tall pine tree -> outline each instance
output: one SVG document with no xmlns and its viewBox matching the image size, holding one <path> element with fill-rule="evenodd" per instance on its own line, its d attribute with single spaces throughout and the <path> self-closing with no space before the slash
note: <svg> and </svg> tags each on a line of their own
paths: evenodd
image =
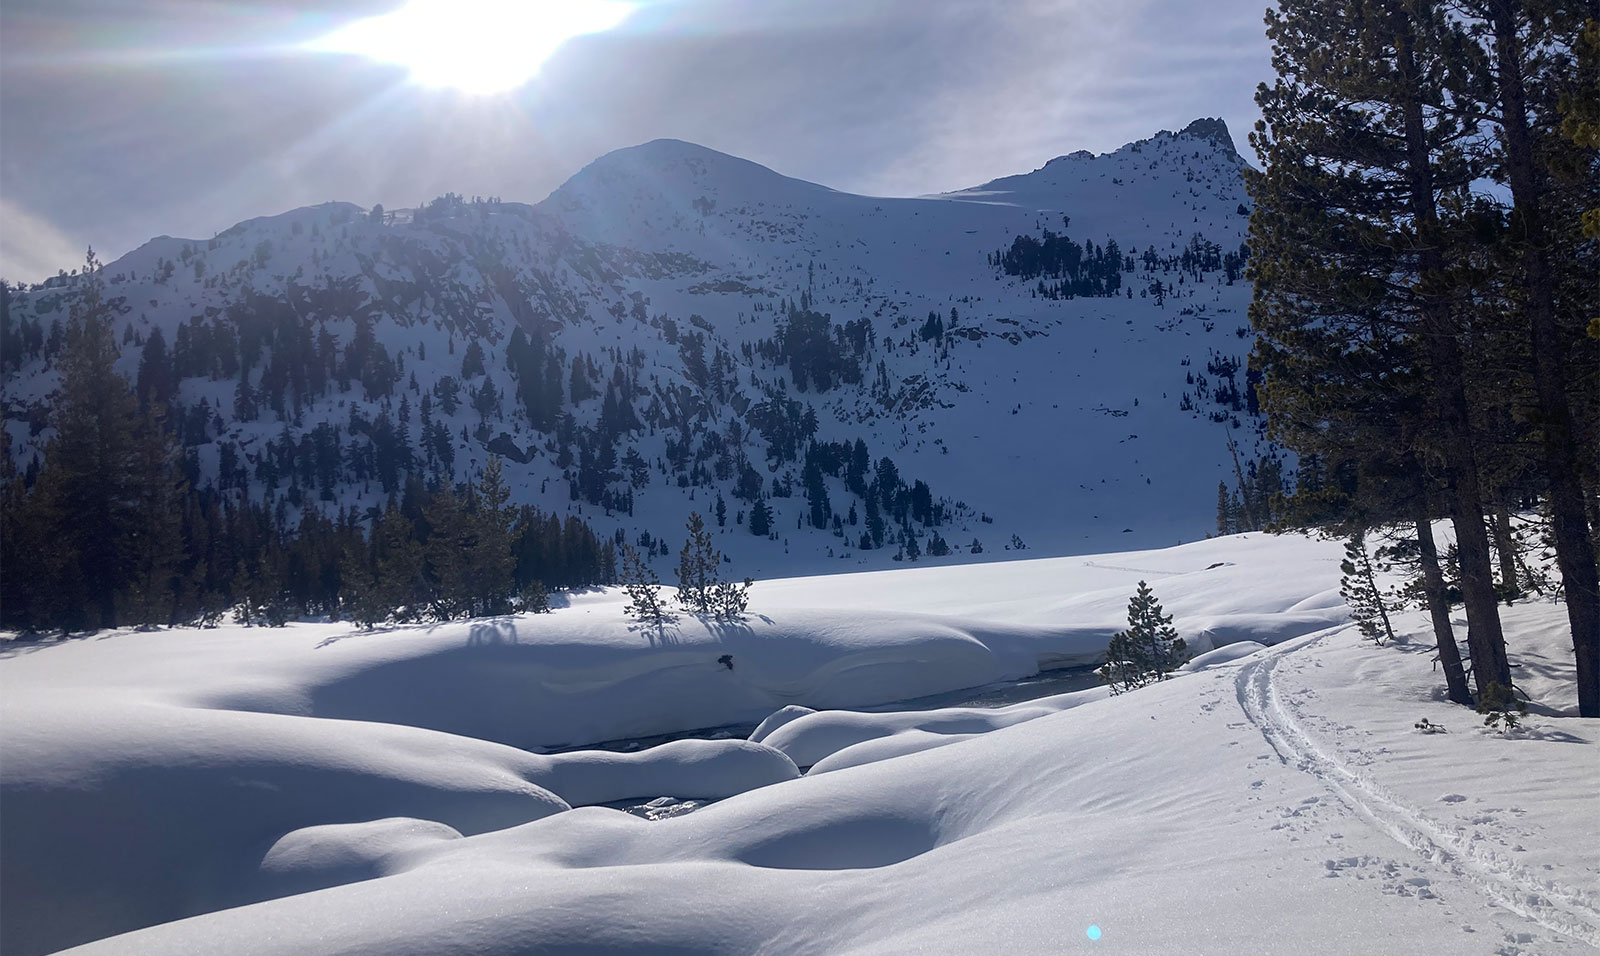
<svg viewBox="0 0 1600 956">
<path fill-rule="evenodd" d="M 1267 378 L 1261 401 L 1269 416 L 1350 426 L 1416 389 L 1427 412 L 1391 434 L 1391 458 L 1420 453 L 1438 470 L 1456 531 L 1474 674 L 1480 686 L 1510 679 L 1483 516 L 1485 508 L 1463 350 L 1470 332 L 1469 301 L 1446 253 L 1477 213 L 1471 186 L 1484 172 L 1471 157 L 1478 131 L 1457 107 L 1468 101 L 1458 63 L 1466 42 L 1458 22 L 1424 0 L 1285 0 L 1267 18 L 1278 80 L 1257 93 L 1264 118 L 1252 139 L 1267 168 L 1249 179 L 1256 206 L 1251 223 L 1252 273 L 1257 289 L 1250 315 L 1262 341 L 1256 362 Z M 1370 441 L 1377 433 L 1346 427 L 1346 435 Z"/>
</svg>

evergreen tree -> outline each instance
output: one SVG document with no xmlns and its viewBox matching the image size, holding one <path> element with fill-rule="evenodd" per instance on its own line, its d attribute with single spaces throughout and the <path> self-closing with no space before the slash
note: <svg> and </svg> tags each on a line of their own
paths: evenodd
<svg viewBox="0 0 1600 956">
<path fill-rule="evenodd" d="M 1253 365 L 1266 375 L 1260 396 L 1272 428 L 1299 422 L 1287 442 L 1299 452 L 1340 452 L 1339 442 L 1295 444 L 1324 421 L 1345 437 L 1403 407 L 1395 398 L 1418 393 L 1430 415 L 1405 414 L 1390 434 L 1429 457 L 1430 471 L 1437 468 L 1456 530 L 1475 679 L 1509 683 L 1509 669 L 1494 588 L 1465 351 L 1473 328 L 1465 308 L 1472 276 L 1446 254 L 1469 231 L 1478 209 L 1472 186 L 1484 173 L 1471 151 L 1479 131 L 1462 110 L 1462 25 L 1430 3 L 1407 0 L 1285 0 L 1267 16 L 1277 82 L 1257 93 L 1265 120 L 1252 139 L 1267 168 L 1247 176 L 1256 205 L 1251 221 L 1252 321 L 1260 335 Z"/>
<path fill-rule="evenodd" d="M 695 614 L 709 614 L 721 620 L 732 621 L 742 617 L 748 603 L 748 592 L 753 582 L 748 578 L 740 582 L 725 581 L 721 579 L 722 556 L 714 547 L 711 536 L 698 513 L 691 513 L 687 526 L 689 537 L 681 550 L 677 572 L 679 583 L 677 601 Z"/>
<path fill-rule="evenodd" d="M 718 619 L 724 621 L 736 621 L 742 618 L 748 607 L 750 589 L 753 585 L 753 579 L 746 577 L 741 582 L 719 581 L 713 585 L 710 600 L 710 611 Z"/>
<path fill-rule="evenodd" d="M 422 545 L 415 539 L 411 520 L 398 508 L 392 506 L 386 510 L 373 531 L 375 560 L 375 578 L 379 593 L 378 603 L 400 621 L 415 620 L 427 599 L 424 577 L 425 560 Z"/>
<path fill-rule="evenodd" d="M 621 578 L 628 600 L 623 611 L 645 624 L 661 630 L 674 619 L 661 599 L 659 579 L 632 545 L 624 545 Z"/>
<path fill-rule="evenodd" d="M 762 537 L 766 536 L 770 533 L 772 515 L 771 510 L 764 499 L 758 498 L 752 508 L 749 518 L 748 528 L 751 534 Z"/>
<path fill-rule="evenodd" d="M 448 486 L 437 490 L 430 498 L 424 510 L 425 518 L 429 531 L 425 544 L 426 574 L 431 586 L 430 603 L 433 615 L 440 620 L 449 620 L 470 612 L 471 602 L 467 556 L 472 550 L 474 535 L 471 520 L 463 507 L 462 496 Z"/>
<path fill-rule="evenodd" d="M 235 616 L 239 623 L 251 626 L 283 627 L 289 619 L 291 600 L 286 590 L 286 573 L 287 555 L 274 541 L 265 543 L 253 557 L 245 569 L 240 584 L 241 597 L 235 608 Z"/>
<path fill-rule="evenodd" d="M 519 593 L 519 610 L 523 613 L 550 613 L 552 609 L 548 592 L 541 580 L 533 579 L 524 586 Z"/>
<path fill-rule="evenodd" d="M 474 613 L 481 615 L 505 613 L 509 606 L 508 601 L 514 590 L 512 543 L 512 528 L 514 509 L 508 506 L 510 492 L 504 481 L 500 457 L 490 455 L 477 490 L 476 510 L 471 517 L 475 532 L 469 561 Z"/>
<path fill-rule="evenodd" d="M 1594 246 L 1573 246 L 1571 260 L 1585 259 L 1578 285 L 1587 301 L 1563 303 L 1557 261 L 1561 203 L 1551 165 L 1571 144 L 1558 135 L 1557 95 L 1566 85 L 1580 23 L 1578 5 L 1516 0 L 1465 0 L 1461 5 L 1481 46 L 1459 57 L 1460 63 L 1475 72 L 1488 116 L 1496 127 L 1494 163 L 1512 197 L 1508 228 L 1497 237 L 1520 281 L 1520 308 L 1514 313 L 1522 321 L 1529 360 L 1524 365 L 1532 380 L 1552 536 L 1563 583 L 1576 660 L 1580 715 L 1600 718 L 1600 579 L 1581 478 L 1583 463 L 1571 399 L 1573 378 L 1570 357 L 1587 356 L 1592 371 L 1596 352 L 1583 335 L 1581 308 L 1593 308 Z M 1591 197 L 1596 165 L 1592 151 L 1574 157 L 1573 166 L 1585 170 Z M 1564 227 L 1574 236 L 1581 230 L 1575 205 Z"/>
<path fill-rule="evenodd" d="M 374 564 L 373 549 L 366 542 L 356 539 L 345 542 L 340 569 L 340 611 L 345 618 L 368 629 L 388 619 L 392 607 L 384 599 L 384 591 Z"/>
<path fill-rule="evenodd" d="M 1381 646 L 1386 642 L 1393 642 L 1395 636 L 1376 580 L 1374 564 L 1368 552 L 1364 534 L 1357 530 L 1345 543 L 1345 556 L 1340 565 L 1342 573 L 1340 591 L 1358 628 L 1364 636 Z"/>
<path fill-rule="evenodd" d="M 117 545 L 125 561 L 126 584 L 118 603 L 118 615 L 121 623 L 147 626 L 176 624 L 181 569 L 186 557 L 182 529 L 182 504 L 187 485 L 180 470 L 178 450 L 163 425 L 159 405 L 152 405 L 140 420 L 129 465 L 128 487 L 132 497 L 122 526 L 122 539 Z"/>
<path fill-rule="evenodd" d="M 1136 593 L 1130 600 L 1128 611 L 1128 628 L 1113 636 L 1106 651 L 1106 662 L 1098 672 L 1110 687 L 1113 694 L 1119 694 L 1162 680 L 1190 658 L 1186 646 L 1172 625 L 1172 616 L 1162 614 L 1162 608 L 1145 581 L 1140 581 Z"/>
<path fill-rule="evenodd" d="M 39 482 L 46 493 L 40 501 L 49 541 L 68 555 L 76 573 L 65 576 L 59 604 L 67 613 L 60 623 L 68 627 L 116 627 L 116 599 L 128 576 L 126 547 L 134 517 L 130 502 L 137 500 L 132 473 L 139 422 L 137 403 L 130 383 L 114 369 L 118 353 L 111 327 L 112 311 L 103 298 L 99 263 L 90 252 L 81 277 L 79 295 L 69 322 L 62 371 L 62 384 L 53 421 L 57 432 L 47 448 Z"/>
<path fill-rule="evenodd" d="M 162 329 L 158 327 L 152 329 L 145 342 L 137 374 L 135 391 L 142 406 L 164 406 L 170 401 L 174 386 L 174 372 L 171 359 L 168 354 Z"/>
<path fill-rule="evenodd" d="M 686 525 L 689 535 L 681 551 L 677 568 L 678 586 L 677 601 L 693 613 L 710 613 L 712 590 L 717 582 L 721 556 L 715 549 L 701 516 L 692 511 Z"/>
<path fill-rule="evenodd" d="M 472 379 L 485 373 L 485 358 L 481 345 L 477 340 L 473 340 L 469 344 L 462 360 L 461 376 L 464 381 Z"/>
<path fill-rule="evenodd" d="M 918 541 L 916 533 L 907 527 L 903 534 L 905 557 L 912 562 L 918 561 L 922 554 L 922 549 Z"/>
<path fill-rule="evenodd" d="M 1482 688 L 1476 710 L 1484 716 L 1484 725 L 1491 729 L 1501 730 L 1507 733 L 1515 730 L 1520 724 L 1521 718 L 1529 712 L 1526 703 L 1517 697 L 1513 687 L 1496 683 L 1492 683 Z"/>
</svg>

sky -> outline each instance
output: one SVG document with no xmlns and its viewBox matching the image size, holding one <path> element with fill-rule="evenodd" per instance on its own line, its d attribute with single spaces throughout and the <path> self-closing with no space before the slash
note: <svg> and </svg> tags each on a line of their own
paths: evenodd
<svg viewBox="0 0 1600 956">
<path fill-rule="evenodd" d="M 562 42 L 524 86 L 489 95 L 418 83 L 408 67 L 359 54 L 326 51 L 328 35 L 402 6 L 405 0 L 281 0 L 246 4 L 198 0 L 6 0 L 0 7 L 0 278 L 31 282 L 81 263 L 88 244 L 107 263 L 157 234 L 203 239 L 246 219 L 333 200 L 409 208 L 447 191 L 535 203 L 589 162 L 611 150 L 667 136 L 699 143 L 835 189 L 878 195 L 918 195 L 959 189 L 1030 169 L 1078 148 L 1102 152 L 1204 116 L 1222 116 L 1247 157 L 1255 86 L 1271 75 L 1262 23 L 1265 0 L 1099 0 L 638 0 L 615 27 Z M 469 58 L 487 64 L 494 51 L 548 48 L 551 38 L 513 14 L 463 35 Z M 470 0 L 488 9 L 519 6 L 514 0 Z M 527 0 L 526 10 L 575 0 Z"/>
</svg>

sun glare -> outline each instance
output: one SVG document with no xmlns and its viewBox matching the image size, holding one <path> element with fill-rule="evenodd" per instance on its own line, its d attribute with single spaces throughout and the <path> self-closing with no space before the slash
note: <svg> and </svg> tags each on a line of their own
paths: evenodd
<svg viewBox="0 0 1600 956">
<path fill-rule="evenodd" d="M 448 87 L 479 95 L 507 92 L 526 84 L 561 45 L 573 37 L 606 31 L 623 23 L 634 10 L 635 4 L 618 0 L 415 0 L 388 14 L 356 21 L 308 43 L 307 48 L 316 52 L 354 54 L 407 68 L 413 83 L 431 87 Z"/>
</svg>

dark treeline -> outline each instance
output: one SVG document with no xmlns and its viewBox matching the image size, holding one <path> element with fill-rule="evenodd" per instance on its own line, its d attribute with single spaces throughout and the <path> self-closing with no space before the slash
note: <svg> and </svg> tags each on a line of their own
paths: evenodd
<svg viewBox="0 0 1600 956">
<path fill-rule="evenodd" d="M 871 322 L 865 318 L 835 325 L 829 315 L 814 311 L 809 294 L 802 292 L 798 305 L 790 305 L 777 323 L 774 336 L 756 344 L 755 352 L 776 365 L 787 365 L 794 385 L 800 391 L 813 390 L 822 394 L 837 386 L 860 384 L 862 380 L 862 365 L 877 341 Z"/>
<path fill-rule="evenodd" d="M 1583 24 L 1577 5 L 1513 0 L 1464 0 L 1447 5 L 1421 0 L 1284 0 L 1267 18 L 1278 81 L 1257 93 L 1264 118 L 1252 138 L 1265 170 L 1247 174 L 1256 205 L 1251 224 L 1252 321 L 1259 339 L 1251 360 L 1272 437 L 1315 464 L 1315 486 L 1295 496 L 1299 519 L 1356 533 L 1379 524 L 1409 528 L 1451 700 L 1500 710 L 1514 703 L 1512 676 L 1497 600 L 1521 590 L 1508 514 L 1536 507 L 1559 570 L 1574 643 L 1580 713 L 1600 717 L 1600 610 L 1595 541 L 1600 523 L 1600 324 L 1595 324 L 1600 156 L 1595 124 L 1600 111 L 1600 32 Z M 1468 621 L 1466 661 L 1461 660 L 1451 624 L 1446 574 L 1430 525 L 1447 517 L 1455 528 L 1454 581 Z"/>
<path fill-rule="evenodd" d="M 403 473 L 387 507 L 363 513 L 352 507 L 329 516 L 307 507 L 296 524 L 286 521 L 288 496 L 251 501 L 246 480 L 198 489 L 191 484 L 167 408 L 165 386 L 142 373 L 137 387 L 115 372 L 116 346 L 92 258 L 84 296 L 66 326 L 61 385 L 50 424 L 56 429 L 41 462 L 18 474 L 8 447 L 0 449 L 0 627 L 34 631 L 173 624 L 216 619 L 229 610 L 242 622 L 276 624 L 302 617 L 348 619 L 367 624 L 388 620 L 444 619 L 547 607 L 546 589 L 609 583 L 615 576 L 613 549 L 582 522 L 511 504 L 498 458 L 492 458 L 475 484 L 424 483 L 414 472 Z M 314 466 L 306 479 L 318 483 Z"/>
<path fill-rule="evenodd" d="M 895 526 L 899 527 L 900 558 L 915 561 L 923 554 L 917 527 L 932 529 L 945 523 L 947 506 L 935 498 L 928 483 L 916 478 L 908 486 L 892 459 L 885 455 L 873 464 L 866 444 L 858 438 L 855 442 L 811 442 L 806 451 L 802 482 L 810 508 L 810 524 L 819 529 L 830 529 L 865 552 L 884 547 L 887 533 Z M 846 490 L 863 501 L 863 514 L 852 501 L 846 517 L 842 518 L 831 507 L 825 476 L 843 479 Z M 938 557 L 950 552 L 935 530 L 930 540 L 928 553 Z M 849 530 L 861 524 L 859 535 Z"/>
<path fill-rule="evenodd" d="M 1115 238 L 1098 247 L 1090 239 L 1081 244 L 1063 235 L 1058 235 L 1046 228 L 1041 238 L 1022 235 L 1015 237 L 1010 248 L 990 255 L 990 262 L 1006 274 L 1029 280 L 1040 279 L 1037 294 L 1047 298 L 1102 297 L 1120 294 L 1122 280 L 1121 273 L 1134 269 L 1134 256 L 1124 256 Z"/>
<path fill-rule="evenodd" d="M 1269 447 L 1266 453 L 1236 468 L 1236 483 L 1231 489 L 1227 482 L 1219 482 L 1217 506 L 1217 534 L 1224 535 L 1277 528 L 1295 520 L 1294 507 L 1296 495 L 1320 493 L 1324 477 L 1320 462 L 1313 456 L 1301 461 L 1291 483 L 1283 460 L 1277 449 Z"/>
</svg>

